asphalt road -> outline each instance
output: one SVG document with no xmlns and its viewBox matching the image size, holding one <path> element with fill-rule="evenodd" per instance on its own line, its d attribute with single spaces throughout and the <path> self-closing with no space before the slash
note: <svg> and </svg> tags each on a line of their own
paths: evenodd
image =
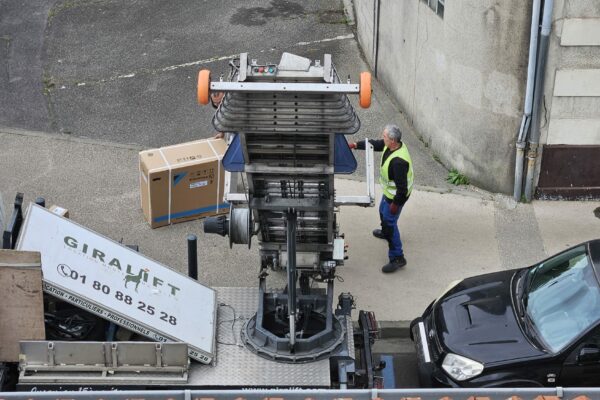
<svg viewBox="0 0 600 400">
<path fill-rule="evenodd" d="M 0 49 L 4 58 L 2 88 L 4 106 L 0 115 L 0 123 L 6 126 L 62 132 L 84 137 L 149 146 L 160 146 L 209 136 L 214 133 L 208 123 L 213 109 L 199 107 L 195 101 L 196 76 L 200 68 L 210 68 L 214 77 L 227 72 L 227 59 L 244 51 L 263 61 L 278 61 L 282 51 L 295 51 L 305 56 L 321 58 L 325 51 L 335 52 L 340 40 L 325 43 L 320 41 L 350 34 L 340 2 L 322 1 L 197 1 L 185 0 L 178 2 L 162 1 L 65 0 L 53 2 L 1 2 Z"/>
<path fill-rule="evenodd" d="M 44 65 L 43 49 L 45 35 L 46 23 L 53 1 L 49 0 L 23 1 L 0 0 L 0 124 L 11 127 L 15 127 L 46 131 L 50 129 L 50 123 L 47 110 L 47 103 L 44 93 L 42 80 Z"/>
<path fill-rule="evenodd" d="M 331 53 L 340 77 L 357 82 L 361 71 L 369 69 L 362 57 L 352 26 L 348 25 L 342 1 L 310 0 L 303 1 L 269 0 L 234 1 L 230 0 L 182 0 L 175 3 L 167 0 L 133 0 L 125 2 L 114 0 L 0 0 L 0 126 L 33 130 L 149 148 L 210 137 L 215 133 L 210 123 L 213 109 L 196 104 L 196 79 L 199 69 L 210 68 L 214 78 L 228 72 L 227 61 L 243 51 L 262 62 L 278 62 L 283 50 L 313 59 L 322 59 L 324 53 Z M 363 128 L 351 141 L 377 136 L 385 123 L 394 122 L 401 125 L 417 171 L 416 183 L 423 186 L 447 187 L 445 170 L 421 142 L 379 84 L 374 82 L 373 105 L 369 110 L 359 110 Z M 395 371 L 412 371 L 411 346 L 396 348 L 396 343 L 384 342 L 376 353 L 395 357 Z M 415 386 L 406 373 L 397 376 L 396 387 Z M 358 152 L 359 167 L 357 180 L 364 175 L 363 156 Z M 94 155 L 90 154 L 83 158 L 93 162 Z M 356 106 L 357 98 L 350 98 Z M 113 237 L 116 232 L 105 232 Z"/>
<path fill-rule="evenodd" d="M 369 69 L 362 57 L 352 27 L 348 25 L 342 2 L 318 0 L 302 1 L 270 0 L 238 1 L 181 0 L 176 3 L 165 1 L 67 0 L 33 2 L 0 0 L 0 126 L 46 131 L 140 146 L 145 149 L 213 136 L 214 130 L 210 122 L 213 110 L 209 107 L 200 107 L 196 101 L 196 83 L 198 70 L 205 68 L 211 69 L 214 78 L 228 73 L 228 60 L 242 52 L 260 61 L 277 62 L 283 50 L 313 59 L 322 59 L 324 53 L 331 53 L 339 75 L 357 82 L 361 71 Z M 350 141 L 378 136 L 385 123 L 395 122 L 403 128 L 418 173 L 416 184 L 446 188 L 446 170 L 434 160 L 427 148 L 417 138 L 382 88 L 375 81 L 372 108 L 359 112 L 363 128 Z M 363 157 L 360 153 L 358 176 L 364 176 Z"/>
</svg>

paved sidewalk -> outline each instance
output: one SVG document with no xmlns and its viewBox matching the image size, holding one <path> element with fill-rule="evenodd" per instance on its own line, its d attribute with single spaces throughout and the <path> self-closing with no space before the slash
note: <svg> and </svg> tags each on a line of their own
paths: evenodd
<svg viewBox="0 0 600 400">
<path fill-rule="evenodd" d="M 359 308 L 375 311 L 379 321 L 406 321 L 415 317 L 452 281 L 476 274 L 523 266 L 585 240 L 600 237 L 600 221 L 593 212 L 600 202 L 555 202 L 537 201 L 530 204 L 515 204 L 510 198 L 470 189 L 440 189 L 418 186 L 401 214 L 400 224 L 408 265 L 396 273 L 385 275 L 379 270 L 387 258 L 387 243 L 371 236 L 371 231 L 378 223 L 378 208 L 341 207 L 339 223 L 349 245 L 349 259 L 339 271 L 342 281 L 336 283 L 336 292 L 352 292 Z M 57 204 L 69 209 L 72 219 L 113 239 L 140 245 L 141 252 L 158 261 L 184 272 L 187 266 L 186 235 L 194 232 L 199 237 L 200 281 L 208 286 L 231 286 L 256 287 L 259 263 L 256 241 L 250 250 L 240 245 L 230 250 L 227 239 L 216 235 L 203 235 L 201 221 L 193 221 L 153 230 L 146 223 L 141 212 L 138 185 L 138 147 L 73 138 L 67 135 L 56 135 L 0 128 L 0 192 L 7 215 L 11 209 L 16 191 L 24 192 L 27 203 L 39 196 L 45 197 L 48 205 Z M 362 194 L 365 190 L 363 181 L 339 179 L 335 188 L 342 194 Z M 271 273 L 269 285 L 281 287 L 285 284 L 285 273 Z"/>
<path fill-rule="evenodd" d="M 600 202 L 557 202 L 537 201 L 530 204 L 517 204 L 505 196 L 465 191 L 454 193 L 441 193 L 432 188 L 416 188 L 403 210 L 399 222 L 405 253 L 408 263 L 406 267 L 392 274 L 383 274 L 379 268 L 387 262 L 387 243 L 370 235 L 378 222 L 377 209 L 342 209 L 339 221 L 346 233 L 350 257 L 341 274 L 345 281 L 336 285 L 337 291 L 351 291 L 360 307 L 375 310 L 379 319 L 389 321 L 409 320 L 419 315 L 429 303 L 453 281 L 473 275 L 526 266 L 573 245 L 592 238 L 600 238 L 600 219 L 594 217 L 593 211 Z M 339 181 L 345 189 L 354 186 L 347 181 Z"/>
</svg>

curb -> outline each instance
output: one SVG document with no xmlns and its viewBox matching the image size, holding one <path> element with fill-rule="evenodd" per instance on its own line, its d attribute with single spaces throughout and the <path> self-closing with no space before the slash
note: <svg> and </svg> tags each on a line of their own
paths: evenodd
<svg viewBox="0 0 600 400">
<path fill-rule="evenodd" d="M 378 326 L 380 334 L 379 339 L 410 339 L 410 325 L 411 321 L 378 321 Z M 354 330 L 357 331 L 360 329 L 357 321 L 354 321 Z"/>
<path fill-rule="evenodd" d="M 15 128 L 11 128 L 0 125 L 0 134 L 21 136 L 52 140 L 68 141 L 69 142 L 91 145 L 118 148 L 129 150 L 140 151 L 147 149 L 140 145 L 132 144 L 120 143 L 101 140 L 83 137 L 75 136 L 63 133 L 53 133 Z"/>
<path fill-rule="evenodd" d="M 380 331 L 380 339 L 400 338 L 407 339 L 410 337 L 410 321 L 379 321 L 378 324 Z"/>
<path fill-rule="evenodd" d="M 107 141 L 71 135 L 57 132 L 52 133 L 46 132 L 7 127 L 0 124 L 0 134 L 13 135 L 38 138 L 43 139 L 65 141 L 90 145 L 118 148 L 139 152 L 148 148 L 137 144 L 130 144 Z M 505 195 L 489 192 L 471 185 L 464 188 L 435 187 L 423 185 L 415 185 L 414 188 L 416 190 L 441 194 L 451 194 L 491 201 L 503 201 L 505 208 L 512 209 L 516 208 L 516 202 L 512 201 L 511 197 Z M 342 179 L 351 181 L 364 182 L 363 178 L 350 178 L 340 177 L 336 179 Z"/>
</svg>

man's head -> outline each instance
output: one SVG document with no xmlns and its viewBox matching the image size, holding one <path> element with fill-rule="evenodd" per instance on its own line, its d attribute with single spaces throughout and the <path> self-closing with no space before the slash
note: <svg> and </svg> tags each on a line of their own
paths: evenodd
<svg viewBox="0 0 600 400">
<path fill-rule="evenodd" d="M 389 124 L 384 127 L 383 132 L 383 137 L 384 143 L 387 148 L 394 149 L 398 148 L 401 143 L 402 134 L 398 126 L 393 124 Z"/>
<path fill-rule="evenodd" d="M 211 92 L 210 95 L 210 99 L 211 103 L 214 108 L 218 108 L 224 96 L 224 92 Z"/>
</svg>

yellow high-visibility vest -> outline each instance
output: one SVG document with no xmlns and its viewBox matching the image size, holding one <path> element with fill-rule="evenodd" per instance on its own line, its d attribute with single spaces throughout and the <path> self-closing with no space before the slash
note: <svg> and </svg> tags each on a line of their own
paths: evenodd
<svg viewBox="0 0 600 400">
<path fill-rule="evenodd" d="M 394 158 L 400 158 L 404 160 L 408 163 L 409 167 L 407 175 L 407 196 L 411 193 L 414 180 L 414 176 L 411 158 L 405 143 L 401 147 L 391 153 L 385 161 L 383 161 L 383 155 L 388 148 L 384 147 L 380 169 L 380 177 L 379 181 L 385 197 L 391 200 L 396 196 L 396 186 L 394 181 L 389 179 L 389 175 L 388 171 L 390 163 Z"/>
</svg>

